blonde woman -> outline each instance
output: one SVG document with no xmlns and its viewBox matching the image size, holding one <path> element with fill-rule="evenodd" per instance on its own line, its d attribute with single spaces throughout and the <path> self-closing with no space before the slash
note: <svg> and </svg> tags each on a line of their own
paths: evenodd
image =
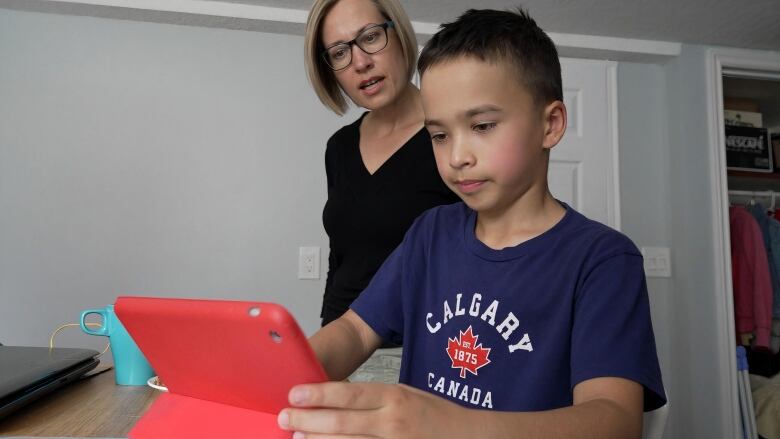
<svg viewBox="0 0 780 439">
<path fill-rule="evenodd" d="M 385 259 L 398 245 L 416 217 L 430 207 L 460 201 L 443 183 L 437 171 L 430 138 L 425 126 L 419 89 L 411 82 L 416 63 L 417 43 L 410 21 L 397 0 L 316 0 L 309 14 L 305 39 L 305 64 L 310 81 L 323 104 L 341 116 L 346 112 L 349 102 L 366 110 L 359 119 L 337 131 L 328 141 L 325 156 L 328 190 L 328 197 L 323 214 L 323 222 L 330 241 L 329 266 L 321 314 L 323 326 L 341 316 L 366 286 Z"/>
</svg>

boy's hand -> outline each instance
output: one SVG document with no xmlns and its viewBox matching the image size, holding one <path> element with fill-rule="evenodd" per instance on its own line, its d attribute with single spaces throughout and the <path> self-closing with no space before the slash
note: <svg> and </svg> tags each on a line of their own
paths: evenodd
<svg viewBox="0 0 780 439">
<path fill-rule="evenodd" d="M 440 436 L 454 437 L 464 433 L 463 426 L 468 426 L 468 410 L 436 396 L 402 384 L 357 383 L 330 382 L 297 386 L 290 390 L 289 401 L 293 408 L 284 409 L 278 416 L 279 425 L 283 429 L 296 432 L 293 439 L 311 439 L 348 437 L 352 439 L 364 437 L 390 439 L 399 438 L 408 439 Z M 449 433 L 441 429 L 457 431 L 458 435 Z"/>
</svg>

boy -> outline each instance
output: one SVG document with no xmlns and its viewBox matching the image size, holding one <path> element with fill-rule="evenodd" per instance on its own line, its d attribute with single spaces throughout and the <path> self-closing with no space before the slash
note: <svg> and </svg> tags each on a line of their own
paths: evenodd
<svg viewBox="0 0 780 439">
<path fill-rule="evenodd" d="M 439 172 L 445 182 L 464 202 L 429 210 L 418 219 L 349 312 L 314 335 L 310 342 L 333 380 L 343 380 L 385 340 L 404 342 L 400 385 L 340 382 L 298 386 L 290 391 L 290 407 L 279 414 L 280 427 L 297 432 L 294 438 L 369 437 L 394 438 L 432 437 L 613 438 L 641 437 L 642 411 L 655 409 L 665 403 L 651 323 L 641 255 L 627 237 L 583 216 L 553 198 L 547 187 L 548 151 L 560 141 L 566 127 L 558 57 L 553 43 L 526 13 L 469 10 L 456 21 L 446 25 L 427 43 L 418 63 L 423 104 Z"/>
</svg>

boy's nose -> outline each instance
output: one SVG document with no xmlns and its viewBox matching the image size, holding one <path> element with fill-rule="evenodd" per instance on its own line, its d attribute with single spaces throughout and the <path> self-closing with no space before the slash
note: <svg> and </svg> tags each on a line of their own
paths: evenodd
<svg viewBox="0 0 780 439">
<path fill-rule="evenodd" d="M 457 169 L 470 166 L 474 164 L 475 158 L 465 141 L 455 138 L 450 153 L 450 166 Z"/>
</svg>

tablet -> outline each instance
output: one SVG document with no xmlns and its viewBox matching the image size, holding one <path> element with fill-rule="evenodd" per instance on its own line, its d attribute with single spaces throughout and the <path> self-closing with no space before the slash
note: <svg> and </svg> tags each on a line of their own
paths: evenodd
<svg viewBox="0 0 780 439">
<path fill-rule="evenodd" d="M 238 301 L 136 297 L 118 297 L 114 311 L 169 390 L 163 393 L 130 433 L 129 437 L 138 439 L 172 437 L 245 437 L 290 438 L 292 433 L 278 429 L 276 417 L 281 409 L 289 406 L 287 399 L 290 388 L 297 384 L 323 382 L 327 377 L 299 326 L 284 307 L 273 303 Z"/>
</svg>

